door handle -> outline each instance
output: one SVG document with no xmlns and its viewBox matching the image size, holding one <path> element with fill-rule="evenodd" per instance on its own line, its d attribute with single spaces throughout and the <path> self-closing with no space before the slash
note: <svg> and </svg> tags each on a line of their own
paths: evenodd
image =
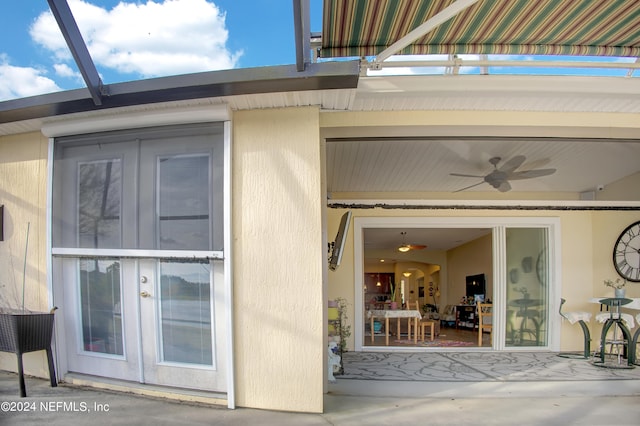
<svg viewBox="0 0 640 426">
<path fill-rule="evenodd" d="M 146 298 L 151 297 L 151 294 L 146 291 L 142 291 L 140 294 L 141 297 Z"/>
</svg>

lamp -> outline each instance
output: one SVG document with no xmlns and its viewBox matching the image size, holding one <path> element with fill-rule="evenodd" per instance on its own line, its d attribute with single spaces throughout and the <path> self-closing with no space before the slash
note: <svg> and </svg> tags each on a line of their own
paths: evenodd
<svg viewBox="0 0 640 426">
<path fill-rule="evenodd" d="M 418 244 L 407 244 L 405 240 L 405 238 L 407 233 L 408 232 L 405 231 L 401 232 L 402 238 L 402 244 L 398 247 L 398 251 L 403 253 L 407 252 L 411 250 L 421 250 L 426 248 L 427 246 L 426 245 Z"/>
<path fill-rule="evenodd" d="M 408 278 L 409 277 L 413 274 L 412 273 L 408 271 L 404 271 L 406 272 L 403 272 L 403 275 Z"/>
<path fill-rule="evenodd" d="M 402 231 L 404 232 L 401 232 L 402 238 L 402 246 L 401 244 L 398 248 L 398 251 L 403 252 L 407 252 L 412 248 L 408 245 L 407 245 L 405 241 L 406 231 Z"/>
</svg>

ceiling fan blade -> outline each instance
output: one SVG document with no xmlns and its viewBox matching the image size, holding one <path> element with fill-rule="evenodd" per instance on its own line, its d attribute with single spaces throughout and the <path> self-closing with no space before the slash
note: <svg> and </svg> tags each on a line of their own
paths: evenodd
<svg viewBox="0 0 640 426">
<path fill-rule="evenodd" d="M 456 193 L 454 192 L 459 192 L 472 188 L 476 186 L 478 186 L 486 182 L 483 181 L 460 189 L 452 192 Z"/>
<path fill-rule="evenodd" d="M 511 173 L 508 177 L 508 179 L 512 180 L 525 179 L 534 178 L 551 175 L 556 172 L 556 169 L 537 169 L 535 170 L 531 170 Z"/>
<path fill-rule="evenodd" d="M 476 175 L 464 174 L 454 173 L 450 173 L 451 176 L 464 177 L 482 178 L 484 178 L 484 176 L 482 175 Z"/>
<path fill-rule="evenodd" d="M 511 186 L 508 181 L 504 181 L 496 188 L 501 192 L 507 192 L 511 190 L 512 189 Z"/>
<path fill-rule="evenodd" d="M 506 173 L 510 173 L 512 172 L 522 165 L 526 159 L 526 157 L 522 155 L 517 155 L 512 158 L 504 163 L 498 170 L 499 170 Z"/>
<path fill-rule="evenodd" d="M 412 244 L 408 244 L 409 248 L 412 250 L 421 250 L 426 248 L 428 246 L 424 245 Z"/>
</svg>

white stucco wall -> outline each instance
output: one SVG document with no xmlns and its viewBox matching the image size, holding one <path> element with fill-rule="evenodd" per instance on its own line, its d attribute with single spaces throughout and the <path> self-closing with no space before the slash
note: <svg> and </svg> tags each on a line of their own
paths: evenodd
<svg viewBox="0 0 640 426">
<path fill-rule="evenodd" d="M 322 278 L 323 258 L 326 254 L 322 246 L 322 205 L 318 108 L 282 109 L 238 112 L 234 115 L 233 140 L 233 221 L 234 267 L 233 271 L 236 369 L 236 399 L 239 406 L 307 412 L 321 412 L 323 408 L 324 356 L 323 315 Z"/>
</svg>

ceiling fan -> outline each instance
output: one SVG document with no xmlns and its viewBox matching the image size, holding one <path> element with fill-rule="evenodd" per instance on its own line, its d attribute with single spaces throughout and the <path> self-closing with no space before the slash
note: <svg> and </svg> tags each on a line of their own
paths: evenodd
<svg viewBox="0 0 640 426">
<path fill-rule="evenodd" d="M 488 183 L 500 192 L 506 192 L 512 189 L 509 180 L 519 180 L 540 177 L 550 175 L 556 172 L 556 169 L 538 169 L 522 171 L 515 170 L 522 165 L 527 158 L 522 155 L 517 155 L 507 161 L 499 168 L 496 166 L 501 162 L 501 157 L 493 157 L 488 160 L 495 167 L 490 173 L 484 176 L 464 174 L 451 173 L 450 176 L 466 177 L 483 178 L 481 182 L 465 187 L 453 192 L 458 192 L 466 190 L 484 183 Z"/>
<path fill-rule="evenodd" d="M 426 245 L 411 244 L 407 244 L 405 241 L 406 233 L 407 235 L 406 231 L 402 231 L 404 232 L 401 232 L 403 244 L 398 247 L 398 251 L 403 252 L 407 252 L 411 250 L 421 250 L 427 247 Z"/>
</svg>

